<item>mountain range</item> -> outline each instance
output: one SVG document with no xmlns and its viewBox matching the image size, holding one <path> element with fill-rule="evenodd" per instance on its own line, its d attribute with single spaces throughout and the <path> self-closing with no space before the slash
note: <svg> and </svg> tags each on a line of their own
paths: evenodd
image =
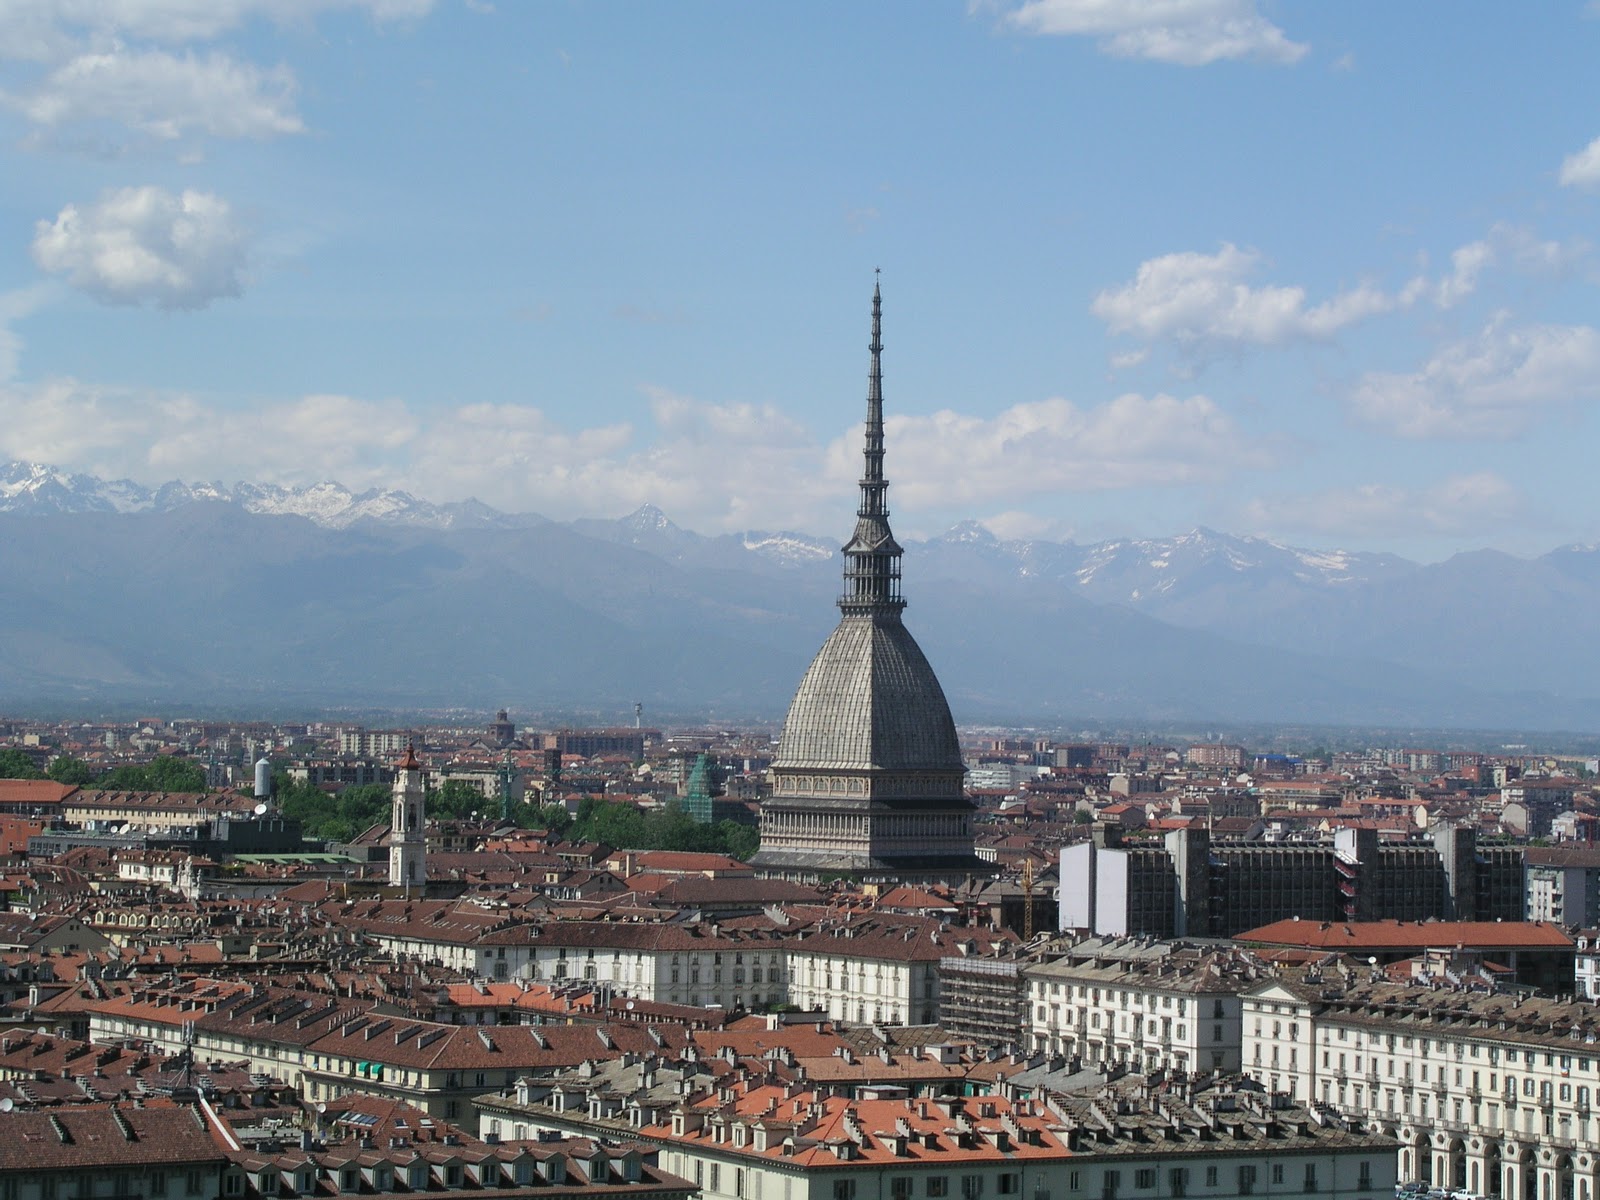
<svg viewBox="0 0 1600 1200">
<path fill-rule="evenodd" d="M 838 544 L 790 531 L 699 536 L 650 505 L 620 520 L 552 521 L 533 514 L 505 514 L 473 501 L 437 505 L 397 490 L 169 483 L 155 489 L 13 461 L 0 473 L 0 708 L 97 703 L 329 707 L 625 708 L 632 702 L 723 716 L 777 716 L 837 616 Z M 1314 552 L 1199 528 L 1177 537 L 1092 544 L 1000 539 L 972 522 L 906 547 L 907 621 L 939 673 L 959 721 L 1089 722 L 1094 718 L 1583 730 L 1600 723 L 1600 550 L 1573 545 L 1530 560 L 1484 550 L 1425 565 L 1383 554 Z"/>
</svg>

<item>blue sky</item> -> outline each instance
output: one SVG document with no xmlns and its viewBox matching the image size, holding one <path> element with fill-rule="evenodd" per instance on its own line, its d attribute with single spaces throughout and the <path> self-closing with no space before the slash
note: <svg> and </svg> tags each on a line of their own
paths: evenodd
<svg viewBox="0 0 1600 1200">
<path fill-rule="evenodd" d="M 1160 536 L 1202 525 L 1306 546 L 1392 550 L 1426 560 L 1489 545 L 1527 554 L 1598 537 L 1600 186 L 1600 10 L 1592 4 L 1331 4 L 1210 0 L 1009 0 L 778 4 L 443 0 L 8 0 L 0 20 L 0 455 L 117 477 L 384 486 L 560 517 L 623 514 L 649 500 L 692 529 L 794 528 L 843 537 L 853 508 L 873 269 L 883 268 L 891 497 L 898 532 L 915 537 L 975 518 L 1004 536 Z"/>
</svg>

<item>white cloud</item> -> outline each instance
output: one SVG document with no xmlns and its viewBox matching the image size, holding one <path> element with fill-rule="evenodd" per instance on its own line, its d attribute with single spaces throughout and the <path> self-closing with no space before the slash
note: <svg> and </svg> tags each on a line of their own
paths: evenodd
<svg viewBox="0 0 1600 1200">
<path fill-rule="evenodd" d="M 1260 255 L 1225 243 L 1215 256 L 1186 251 L 1158 257 L 1141 263 L 1132 282 L 1097 294 L 1090 310 L 1107 323 L 1111 333 L 1132 333 L 1148 340 L 1172 340 L 1191 347 L 1224 344 L 1276 345 L 1298 339 L 1323 339 L 1358 321 L 1395 308 L 1397 299 L 1366 285 L 1336 295 L 1318 305 L 1308 305 L 1306 290 L 1300 286 L 1252 285 L 1245 281 L 1260 265 Z"/>
<path fill-rule="evenodd" d="M 1253 0 L 1028 0 L 1005 18 L 1009 25 L 1032 34 L 1097 37 L 1100 50 L 1112 56 L 1153 60 L 1187 66 L 1205 65 L 1226 59 L 1250 59 L 1290 65 L 1303 57 L 1309 47 L 1289 40 L 1282 30 L 1261 15 Z"/>
<path fill-rule="evenodd" d="M 785 414 L 767 405 L 709 403 L 648 388 L 650 422 L 565 429 L 534 405 L 482 403 L 426 412 L 399 401 L 320 395 L 231 409 L 192 395 L 138 392 L 57 380 L 33 386 L 0 385 L 0 459 L 18 458 L 147 483 L 217 478 L 221 463 L 256 482 L 305 485 L 333 478 L 353 488 L 398 487 L 435 501 L 476 498 L 507 511 L 537 511 L 556 518 L 626 512 L 649 500 L 692 529 L 787 528 L 841 533 L 848 527 L 863 440 L 857 427 L 824 444 Z M 1219 479 L 1257 462 L 1229 419 L 1206 398 L 1126 395 L 1092 408 L 1057 399 L 1016 406 L 990 419 L 947 412 L 889 421 L 891 491 L 897 512 L 913 520 L 918 510 L 947 515 L 950 506 L 1016 508 L 1040 494 L 1172 485 Z M 990 519 L 999 528 L 1023 528 L 1014 514 Z"/>
<path fill-rule="evenodd" d="M 55 144 L 103 146 L 102 142 L 66 137 L 65 130 L 85 123 L 133 129 L 164 142 L 199 135 L 223 138 L 261 138 L 302 132 L 305 126 L 294 108 L 295 76 L 286 65 L 264 66 L 245 61 L 224 50 L 174 52 L 173 47 L 208 41 L 262 19 L 278 25 L 309 25 L 318 14 L 341 9 L 364 11 L 379 22 L 414 20 L 429 12 L 433 0 L 3 0 L 0 4 L 0 59 L 35 64 L 39 72 L 0 95 L 0 103 L 22 114 Z"/>
<path fill-rule="evenodd" d="M 304 25 L 324 11 L 363 10 L 382 23 L 422 18 L 433 7 L 433 0 L 10 0 L 0 7 L 0 56 L 36 59 L 59 49 L 68 39 L 130 37 L 173 44 L 213 39 L 259 18 L 280 25 Z"/>
<path fill-rule="evenodd" d="M 1433 291 L 1434 304 L 1442 308 L 1453 307 L 1475 291 L 1482 271 L 1494 261 L 1494 253 L 1487 241 L 1478 241 L 1466 245 L 1453 252 L 1451 260 L 1452 269 L 1450 274 L 1439 281 Z"/>
<path fill-rule="evenodd" d="M 1041 494 L 1180 485 L 1222 479 L 1255 461 L 1254 453 L 1224 411 L 1202 394 L 1183 399 L 1163 394 L 1148 397 L 1132 392 L 1091 408 L 1060 398 L 1017 404 L 990 418 L 943 411 L 927 416 L 899 415 L 888 418 L 885 431 L 892 451 L 889 469 L 900 506 L 936 510 L 950 506 L 1011 501 Z M 858 473 L 859 435 L 838 439 L 829 447 L 830 476 L 838 481 Z"/>
<path fill-rule="evenodd" d="M 1563 275 L 1569 273 L 1589 257 L 1593 247 L 1580 237 L 1566 242 L 1539 239 L 1532 231 L 1524 227 L 1501 223 L 1492 228 L 1490 237 L 1499 256 L 1517 270 L 1534 275 Z"/>
<path fill-rule="evenodd" d="M 1600 185 L 1600 136 L 1581 150 L 1567 156 L 1563 161 L 1559 171 L 1558 180 L 1561 185 L 1588 189 Z"/>
<path fill-rule="evenodd" d="M 225 409 L 186 394 L 145 392 L 95 386 L 62 378 L 31 387 L 0 387 L 0 457 L 43 462 L 111 477 L 127 477 L 149 483 L 217 478 L 220 463 L 236 470 L 248 464 L 251 482 L 311 483 L 334 477 L 366 487 L 391 467 L 393 456 L 417 440 L 418 422 L 399 401 L 368 401 L 341 396 L 315 395 L 242 409 Z"/>
<path fill-rule="evenodd" d="M 241 294 L 247 259 L 247 239 L 226 201 L 210 193 L 187 191 L 178 196 L 156 187 L 132 187 L 107 192 L 93 206 L 66 205 L 53 221 L 38 221 L 32 248 L 36 263 L 47 272 L 64 275 L 70 285 L 108 304 L 141 304 L 149 302 L 166 309 L 197 309 L 219 298 Z"/>
<path fill-rule="evenodd" d="M 1077 531 L 1070 523 L 1059 518 L 1015 510 L 1010 510 L 978 519 L 977 523 L 1001 540 L 1035 540 L 1066 541 L 1072 539 Z"/>
<path fill-rule="evenodd" d="M 17 376 L 23 347 L 23 339 L 12 327 L 13 323 L 32 314 L 40 308 L 57 287 L 51 283 L 40 283 L 32 286 L 0 293 L 0 384 L 4 384 Z"/>
<path fill-rule="evenodd" d="M 1451 476 L 1426 488 L 1371 484 L 1304 494 L 1286 494 L 1254 499 L 1245 507 L 1244 518 L 1262 536 L 1306 534 L 1352 539 L 1410 537 L 1426 535 L 1475 535 L 1488 527 L 1513 525 L 1526 520 L 1526 499 L 1518 489 L 1496 473 L 1489 471 Z"/>
<path fill-rule="evenodd" d="M 80 55 L 64 63 L 26 92 L 4 98 L 37 126 L 49 131 L 84 122 L 115 122 L 168 142 L 193 133 L 228 138 L 262 138 L 303 132 L 304 126 L 294 107 L 295 80 L 291 72 L 282 66 L 264 70 L 221 53 L 176 55 L 158 50 L 135 52 L 120 50 Z"/>
<path fill-rule="evenodd" d="M 1409 373 L 1371 372 L 1362 377 L 1349 397 L 1352 410 L 1363 420 L 1406 438 L 1510 436 L 1530 426 L 1544 409 L 1565 402 L 1600 397 L 1600 331 L 1588 326 L 1534 325 L 1511 329 L 1504 315 L 1497 316 L 1478 336 L 1444 347 L 1419 369 Z"/>
<path fill-rule="evenodd" d="M 1450 272 L 1435 280 L 1420 275 L 1410 281 L 1398 295 L 1402 308 L 1420 299 L 1426 299 L 1441 309 L 1454 307 L 1476 292 L 1485 272 L 1497 267 L 1530 275 L 1558 276 L 1568 273 L 1589 255 L 1591 247 L 1582 238 L 1564 242 L 1540 239 L 1528 228 L 1501 222 L 1491 228 L 1486 238 L 1465 245 L 1452 252 Z"/>
<path fill-rule="evenodd" d="M 1141 262 L 1132 281 L 1100 292 L 1091 303 L 1091 312 L 1106 322 L 1110 333 L 1134 335 L 1146 342 L 1170 341 L 1196 355 L 1229 346 L 1277 346 L 1296 341 L 1325 341 L 1348 327 L 1375 316 L 1406 310 L 1423 301 L 1442 309 L 1455 307 L 1476 293 L 1491 267 L 1531 274 L 1564 274 L 1589 255 L 1591 247 L 1580 239 L 1568 242 L 1542 241 L 1526 228 L 1499 222 L 1483 238 L 1453 250 L 1448 270 L 1437 277 L 1419 274 L 1394 293 L 1365 283 L 1313 304 L 1303 286 L 1252 283 L 1263 263 L 1260 253 L 1225 242 L 1216 254 L 1180 251 Z M 1137 350 L 1113 357 L 1113 367 L 1139 362 Z"/>
</svg>

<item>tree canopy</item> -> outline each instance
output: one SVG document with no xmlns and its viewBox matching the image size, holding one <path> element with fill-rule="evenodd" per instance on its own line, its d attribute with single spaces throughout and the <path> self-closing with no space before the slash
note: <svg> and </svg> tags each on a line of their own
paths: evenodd
<svg viewBox="0 0 1600 1200">
<path fill-rule="evenodd" d="M 58 783 L 83 786 L 95 782 L 95 773 L 93 767 L 85 761 L 66 755 L 60 755 L 51 761 L 46 773 L 50 779 Z"/>
<path fill-rule="evenodd" d="M 0 749 L 0 778 L 9 779 L 41 779 L 45 777 L 29 756 L 19 749 L 13 748 Z"/>
<path fill-rule="evenodd" d="M 162 755 L 145 764 L 127 764 L 114 768 L 94 782 L 102 789 L 122 791 L 179 793 L 184 792 L 203 792 L 208 789 L 205 768 L 189 759 L 171 755 Z"/>
</svg>

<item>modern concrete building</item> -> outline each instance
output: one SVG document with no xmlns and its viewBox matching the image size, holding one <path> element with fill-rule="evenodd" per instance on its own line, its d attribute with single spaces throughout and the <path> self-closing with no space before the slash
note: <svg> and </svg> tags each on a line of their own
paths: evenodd
<svg viewBox="0 0 1600 1200">
<path fill-rule="evenodd" d="M 1228 937 L 1251 928 L 1294 917 L 1317 921 L 1366 921 L 1382 916 L 1407 920 L 1520 920 L 1524 911 L 1522 847 L 1481 845 L 1471 827 L 1439 826 L 1428 841 L 1384 843 L 1374 828 L 1342 828 L 1322 842 L 1284 845 L 1214 840 L 1204 824 L 1168 833 L 1162 842 L 1127 843 L 1115 827 L 1100 827 L 1091 841 L 1067 847 L 1061 854 L 1060 927 L 1109 936 L 1142 934 L 1157 937 Z"/>
</svg>

